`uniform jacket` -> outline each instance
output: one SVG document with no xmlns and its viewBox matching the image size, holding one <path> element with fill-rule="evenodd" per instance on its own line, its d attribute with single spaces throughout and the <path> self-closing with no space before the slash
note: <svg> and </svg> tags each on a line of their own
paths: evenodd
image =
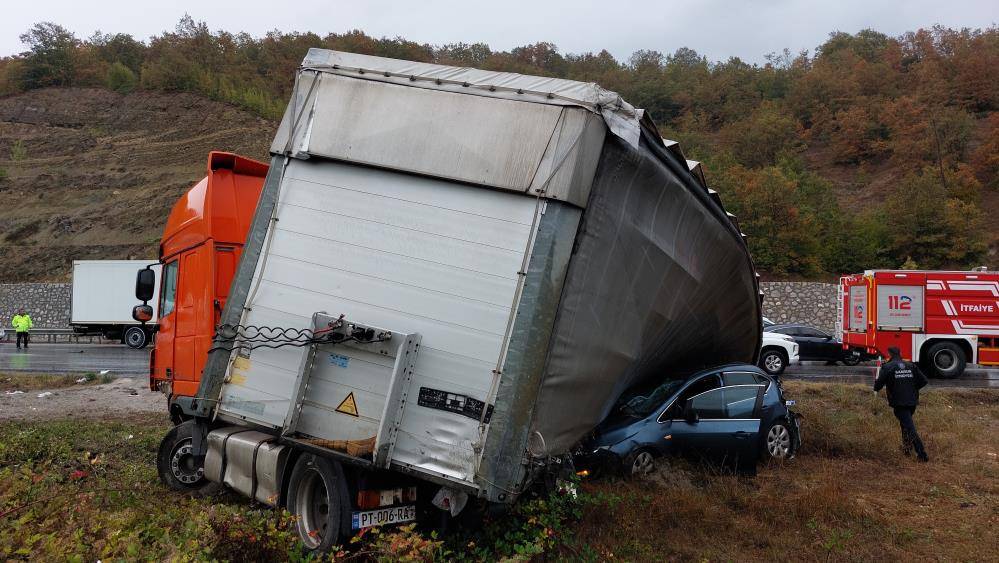
<svg viewBox="0 0 999 563">
<path fill-rule="evenodd" d="M 22 315 L 15 315 L 12 319 L 12 325 L 16 332 L 26 332 L 30 330 L 33 326 L 33 322 L 28 314 Z"/>
<path fill-rule="evenodd" d="M 915 364 L 899 359 L 883 364 L 874 385 L 874 391 L 879 391 L 882 387 L 886 388 L 887 397 L 889 405 L 893 407 L 914 407 L 918 405 L 920 389 L 927 385 L 928 381 L 925 376 Z"/>
</svg>

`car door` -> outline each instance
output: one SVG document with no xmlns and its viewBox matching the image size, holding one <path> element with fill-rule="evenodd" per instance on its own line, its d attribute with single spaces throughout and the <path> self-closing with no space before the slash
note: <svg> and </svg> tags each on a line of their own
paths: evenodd
<svg viewBox="0 0 999 563">
<path fill-rule="evenodd" d="M 683 438 L 685 450 L 727 464 L 742 465 L 755 463 L 758 454 L 756 446 L 759 442 L 760 422 L 759 410 L 764 389 L 763 385 L 753 384 L 723 387 L 704 392 L 687 400 L 681 425 L 684 429 Z"/>
<path fill-rule="evenodd" d="M 719 373 L 711 373 L 690 382 L 667 407 L 658 420 L 664 424 L 663 432 L 665 440 L 672 452 L 684 454 L 689 453 L 697 453 L 702 447 L 699 426 L 684 419 L 684 409 L 689 399 L 708 391 L 721 388 L 721 379 Z"/>
<path fill-rule="evenodd" d="M 799 333 L 801 342 L 807 343 L 808 352 L 807 353 L 809 359 L 828 361 L 838 359 L 839 356 L 837 348 L 837 344 L 831 336 L 817 329 L 809 327 L 799 327 Z"/>
</svg>

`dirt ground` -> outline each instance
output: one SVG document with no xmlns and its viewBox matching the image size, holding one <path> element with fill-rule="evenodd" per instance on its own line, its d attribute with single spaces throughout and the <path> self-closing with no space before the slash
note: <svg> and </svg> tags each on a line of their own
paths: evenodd
<svg viewBox="0 0 999 563">
<path fill-rule="evenodd" d="M 32 385 L 6 384 L 7 389 L 0 392 L 0 422 L 14 420 L 40 421 L 64 419 L 101 419 L 143 413 L 166 413 L 166 403 L 163 394 L 149 391 L 145 379 L 121 378 L 105 384 L 88 384 L 32 389 Z"/>
<path fill-rule="evenodd" d="M 155 257 L 163 226 L 176 199 L 205 175 L 208 151 L 231 151 L 265 161 L 276 124 L 228 105 L 190 94 L 139 92 L 124 95 L 102 89 L 82 88 L 49 88 L 0 98 L 0 197 L 6 206 L 0 232 L 0 280 L 6 282 L 67 281 L 73 259 L 118 259 Z"/>
</svg>

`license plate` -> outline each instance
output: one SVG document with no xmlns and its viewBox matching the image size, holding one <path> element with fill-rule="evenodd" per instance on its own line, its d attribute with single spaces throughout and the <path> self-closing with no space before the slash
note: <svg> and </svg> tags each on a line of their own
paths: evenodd
<svg viewBox="0 0 999 563">
<path fill-rule="evenodd" d="M 414 504 L 405 506 L 393 507 L 369 511 L 355 512 L 352 513 L 352 529 L 357 530 L 369 527 L 382 525 L 393 524 L 412 521 L 416 519 L 416 509 Z"/>
</svg>

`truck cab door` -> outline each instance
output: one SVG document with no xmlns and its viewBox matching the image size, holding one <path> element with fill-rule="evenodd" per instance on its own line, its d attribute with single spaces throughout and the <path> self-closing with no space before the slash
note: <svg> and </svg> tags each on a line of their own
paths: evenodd
<svg viewBox="0 0 999 563">
<path fill-rule="evenodd" d="M 155 354 L 154 375 L 156 379 L 173 384 L 174 366 L 174 346 L 176 331 L 176 299 L 179 264 L 179 260 L 175 259 L 162 266 L 161 285 L 158 312 L 159 317 L 155 348 Z"/>
<path fill-rule="evenodd" d="M 174 392 L 188 397 L 196 394 L 200 378 L 199 367 L 203 365 L 203 359 L 207 354 L 207 348 L 210 343 L 212 328 L 208 326 L 212 319 L 207 313 L 212 308 L 211 297 L 213 287 L 209 257 L 209 248 L 203 245 L 183 253 L 180 258 L 177 291 L 173 358 L 174 368 Z"/>
</svg>

